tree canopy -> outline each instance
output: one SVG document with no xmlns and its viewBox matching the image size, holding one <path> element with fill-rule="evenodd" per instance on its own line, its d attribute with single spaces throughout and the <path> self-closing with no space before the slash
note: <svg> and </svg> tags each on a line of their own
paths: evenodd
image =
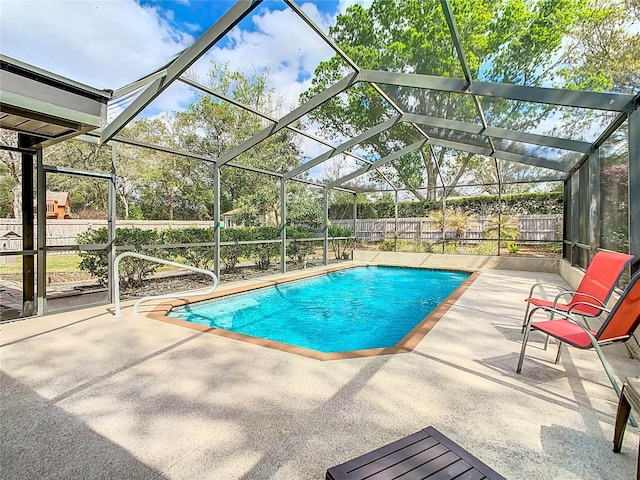
<svg viewBox="0 0 640 480">
<path fill-rule="evenodd" d="M 531 86 L 550 86 L 634 94 L 640 91 L 640 0 L 450 0 L 471 79 Z M 165 147 L 165 151 L 118 145 L 115 175 L 119 215 L 124 218 L 213 219 L 213 163 L 170 153 L 176 149 L 215 159 L 271 124 L 265 118 L 195 88 L 195 100 L 183 111 L 136 119 L 120 133 L 125 137 Z M 368 9 L 356 4 L 340 14 L 328 34 L 360 68 L 462 79 L 465 75 L 439 0 L 374 0 Z M 478 184 L 483 193 L 514 193 L 529 190 L 542 173 L 540 167 L 490 158 L 430 144 L 385 165 L 350 184 L 364 190 L 368 182 L 379 184 L 387 182 L 410 191 L 417 200 L 435 200 L 437 186 L 449 186 L 445 196 L 460 182 Z M 358 83 L 303 117 L 322 136 L 339 141 L 353 137 L 396 115 L 398 111 L 477 124 L 483 123 L 477 104 L 467 95 L 381 84 L 382 94 L 370 83 Z M 226 165 L 221 170 L 221 211 L 238 210 L 241 222 L 255 225 L 261 215 L 280 222 L 280 180 L 261 171 L 284 173 L 300 165 L 303 152 L 302 141 L 290 129 L 283 129 L 231 161 L 245 170 Z M 592 129 L 597 111 L 578 116 L 573 108 L 560 115 L 541 103 L 483 98 L 479 100 L 488 125 L 539 133 L 545 128 L 568 137 Z M 283 109 L 279 93 L 269 86 L 269 69 L 248 75 L 230 69 L 228 65 L 212 63 L 205 79 L 192 79 L 238 102 L 275 117 Z M 493 148 L 487 138 L 451 129 L 401 123 L 362 142 L 352 151 L 373 162 L 427 136 Z M 73 212 L 91 215 L 106 214 L 107 182 L 48 173 L 48 188 L 70 192 Z M 46 150 L 46 162 L 90 171 L 111 172 L 111 153 L 107 148 L 70 140 Z M 20 216 L 20 163 L 16 153 L 4 150 L 0 159 L 0 215 Z M 319 191 L 313 187 L 288 182 L 288 216 L 290 220 L 319 224 Z M 326 89 L 352 70 L 338 54 L 318 65 L 303 101 Z M 332 162 L 321 165 L 326 180 L 337 180 L 362 164 L 338 155 Z M 503 142 L 501 147 L 514 153 L 535 154 L 531 147 Z M 559 126 L 555 123 L 563 114 L 571 120 Z M 627 141 L 623 131 L 615 140 Z"/>
<path fill-rule="evenodd" d="M 168 113 L 153 117 L 141 117 L 130 123 L 121 133 L 123 138 L 161 147 L 156 149 L 116 143 L 115 172 L 118 216 L 125 219 L 211 220 L 214 214 L 214 174 L 213 163 L 173 153 L 181 150 L 214 159 L 266 126 L 265 120 L 247 110 L 197 90 L 195 99 L 185 111 Z M 260 172 L 285 172 L 299 165 L 301 155 L 298 141 L 291 130 L 284 129 L 235 159 L 233 163 L 250 169 L 223 166 L 221 176 L 221 211 L 236 210 L 238 221 L 249 226 L 265 222 L 280 224 L 280 178 Z M 224 65 L 212 63 L 206 82 L 207 87 L 240 103 L 265 113 L 281 109 L 280 101 L 274 89 L 269 87 L 269 70 L 246 77 Z M 108 183 L 104 180 L 48 173 L 46 189 L 69 192 L 74 217 L 106 218 Z M 46 150 L 45 163 L 87 171 L 112 173 L 112 153 L 109 147 L 71 139 Z M 289 222 L 315 226 L 321 222 L 320 190 L 291 181 L 287 188 L 289 198 L 288 216 Z M 5 215 L 17 215 L 12 211 L 12 198 L 20 198 L 20 157 L 12 152 L 2 152 L 0 171 L 4 174 L 0 183 L 0 207 Z"/>
<path fill-rule="evenodd" d="M 586 0 L 481 0 L 473 2 L 459 0 L 451 2 L 453 12 L 472 79 L 530 86 L 575 86 L 577 78 L 560 74 L 560 64 L 567 36 L 594 17 L 594 7 L 588 6 Z M 464 74 L 439 0 L 374 0 L 369 9 L 355 4 L 339 17 L 328 34 L 359 68 L 445 77 L 464 78 Z M 472 154 L 427 146 L 416 153 L 387 164 L 379 170 L 400 187 L 408 188 L 418 200 L 434 198 L 438 170 L 454 172 L 449 178 L 453 184 L 468 171 L 483 169 L 487 180 L 485 162 Z M 323 127 L 332 138 L 352 137 L 395 115 L 397 110 L 369 84 L 359 84 L 310 113 L 309 118 Z M 382 86 L 386 95 L 404 112 L 480 124 L 481 120 L 477 107 L 467 95 L 415 88 Z M 532 129 L 548 118 L 551 108 L 542 104 L 491 99 L 482 105 L 487 122 L 492 125 L 517 129 Z M 383 157 L 422 136 L 414 127 L 405 124 L 362 142 L 358 147 L 374 158 Z M 325 89 L 349 70 L 337 55 L 318 65 L 310 88 L 303 95 L 303 100 Z M 420 126 L 427 135 L 455 141 L 466 140 L 490 147 L 487 141 L 475 136 L 448 129 Z M 502 172 L 502 181 L 519 180 L 532 168 L 526 165 L 516 165 Z"/>
</svg>

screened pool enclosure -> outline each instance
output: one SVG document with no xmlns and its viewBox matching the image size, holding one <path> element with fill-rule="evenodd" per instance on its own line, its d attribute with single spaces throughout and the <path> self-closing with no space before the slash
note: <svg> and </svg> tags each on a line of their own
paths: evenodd
<svg viewBox="0 0 640 480">
<path fill-rule="evenodd" d="M 19 266 L 0 283 L 0 292 L 21 306 L 16 316 L 42 315 L 55 309 L 113 301 L 113 263 L 118 252 L 135 250 L 177 258 L 183 263 L 200 262 L 218 275 L 246 263 L 274 265 L 279 271 L 351 259 L 353 249 L 402 250 L 432 254 L 555 255 L 583 269 L 599 249 L 628 252 L 640 258 L 640 90 L 557 88 L 543 78 L 531 82 L 526 74 L 503 75 L 498 83 L 487 72 L 501 61 L 497 52 L 482 66 L 475 45 L 466 37 L 465 2 L 435 1 L 431 19 L 446 36 L 430 64 L 428 49 L 414 65 L 406 62 L 401 55 L 380 55 L 378 68 L 370 68 L 362 46 L 345 43 L 349 36 L 342 25 L 329 28 L 295 1 L 265 2 L 256 0 L 236 2 L 188 47 L 152 73 L 119 89 L 99 90 L 4 55 L 0 56 L 0 125 L 3 135 L 2 154 L 14 162 L 13 203 L 18 205 L 0 232 L 0 263 Z M 288 16 L 296 32 L 305 31 L 303 47 L 318 53 L 314 77 L 306 80 L 305 89 L 295 102 L 272 100 L 288 92 L 250 93 L 270 69 L 258 55 L 251 59 L 255 71 L 240 79 L 232 64 L 212 63 L 212 52 L 221 53 L 267 5 Z M 81 251 L 103 258 L 101 294 L 53 307 L 51 285 L 57 283 L 52 258 Z M 67 219 L 56 217 L 47 191 L 72 188 L 96 193 L 98 209 L 75 222 L 73 202 Z M 392 26 L 375 25 L 375 39 L 385 47 L 407 42 L 398 23 Z M 171 94 L 190 94 L 191 104 L 180 113 L 166 109 Z M 130 192 L 140 184 L 157 185 L 160 197 Z M 178 224 L 190 232 L 154 235 L 153 230 L 178 230 Z M 238 233 L 247 225 L 254 227 L 252 236 Z M 2 181 L 9 185 L 10 172 L 5 168 Z M 127 228 L 128 236 L 116 237 L 120 227 Z M 65 233 L 53 238 L 59 224 Z M 92 155 L 101 162 L 85 162 Z"/>
</svg>

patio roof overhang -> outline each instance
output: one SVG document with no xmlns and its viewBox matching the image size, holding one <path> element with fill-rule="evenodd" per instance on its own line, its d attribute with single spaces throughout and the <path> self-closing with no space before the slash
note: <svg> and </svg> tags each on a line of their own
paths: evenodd
<svg viewBox="0 0 640 480">
<path fill-rule="evenodd" d="M 93 88 L 23 63 L 4 55 L 0 55 L 0 127 L 36 137 L 35 144 L 46 146 L 101 127 L 106 122 L 106 108 L 111 92 Z"/>
</svg>

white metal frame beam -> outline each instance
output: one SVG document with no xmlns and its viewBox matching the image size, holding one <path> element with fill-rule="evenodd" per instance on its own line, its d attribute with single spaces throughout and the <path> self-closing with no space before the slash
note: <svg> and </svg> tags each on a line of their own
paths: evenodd
<svg viewBox="0 0 640 480">
<path fill-rule="evenodd" d="M 357 136 L 352 138 L 338 146 L 293 169 L 285 175 L 285 179 L 293 178 L 301 173 L 305 172 L 317 165 L 361 143 L 374 136 L 387 130 L 397 124 L 401 117 L 397 115 L 377 125 Z"/>
<path fill-rule="evenodd" d="M 356 72 L 345 77 L 330 87 L 314 96 L 309 100 L 280 119 L 273 125 L 267 127 L 217 158 L 216 162 L 221 166 L 227 163 L 269 137 L 286 127 L 322 104 L 348 88 L 355 82 Z"/>
<path fill-rule="evenodd" d="M 427 139 L 423 139 L 399 150 L 368 165 L 357 170 L 328 184 L 328 187 L 331 188 L 342 185 L 352 179 L 362 175 L 370 171 L 410 153 L 424 146 L 428 141 Z"/>
<path fill-rule="evenodd" d="M 448 140 L 443 140 L 432 137 L 428 140 L 430 144 L 443 147 L 466 152 L 511 161 L 568 173 L 573 166 L 566 165 L 537 157 L 533 157 L 514 153 L 491 149 L 486 147 L 476 146 Z"/>
<path fill-rule="evenodd" d="M 413 88 L 427 89 L 462 94 L 501 98 L 525 102 L 529 102 L 606 111 L 628 111 L 632 108 L 634 96 L 621 94 L 592 92 L 563 89 L 524 86 L 500 83 L 474 81 L 470 83 L 463 79 L 448 78 L 425 75 L 366 70 L 361 70 L 357 79 L 359 81 Z"/>
<path fill-rule="evenodd" d="M 131 104 L 103 129 L 100 142 L 105 143 L 114 136 L 166 89 L 184 72 L 260 4 L 263 0 L 239 0 L 236 4 L 232 7 L 193 44 L 182 52 L 166 69 L 166 74 L 162 74 L 156 78 L 152 82 Z"/>
<path fill-rule="evenodd" d="M 507 140 L 583 153 L 588 153 L 591 149 L 591 143 L 587 142 L 561 138 L 538 134 L 534 134 L 507 129 L 498 127 L 487 126 L 486 128 L 481 125 L 477 124 L 416 114 L 404 113 L 402 116 L 402 121 L 439 128 L 448 129 L 464 133 L 474 134 L 496 139 Z"/>
</svg>

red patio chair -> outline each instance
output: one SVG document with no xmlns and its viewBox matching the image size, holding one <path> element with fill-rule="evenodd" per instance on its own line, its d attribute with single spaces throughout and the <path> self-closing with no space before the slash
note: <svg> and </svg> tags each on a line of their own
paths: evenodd
<svg viewBox="0 0 640 480">
<path fill-rule="evenodd" d="M 563 343 L 582 349 L 594 348 L 617 395 L 620 396 L 620 389 L 614 377 L 610 367 L 601 349 L 602 345 L 624 342 L 630 339 L 640 323 L 640 271 L 634 275 L 629 284 L 611 311 L 603 307 L 591 306 L 610 313 L 597 331 L 591 329 L 572 315 L 574 310 L 588 305 L 573 305 L 567 312 L 545 306 L 533 308 L 528 317 L 519 360 L 516 372 L 521 373 L 526 348 L 531 330 L 536 330 L 555 338 L 560 342 L 556 359 L 558 364 Z M 562 318 L 537 322 L 532 322 L 532 317 L 539 310 L 562 315 Z"/>
<path fill-rule="evenodd" d="M 588 267 L 582 280 L 575 291 L 571 291 L 560 285 L 541 282 L 534 284 L 530 290 L 529 297 L 525 300 L 527 304 L 521 331 L 524 333 L 531 305 L 535 307 L 551 307 L 551 320 L 554 315 L 553 309 L 566 313 L 571 309 L 572 313 L 585 317 L 598 317 L 602 312 L 627 264 L 633 259 L 633 255 L 621 253 L 600 251 L 594 257 Z M 533 297 L 534 290 L 543 286 L 552 286 L 563 290 L 550 300 Z M 569 297 L 566 303 L 560 301 L 565 297 Z"/>
</svg>

